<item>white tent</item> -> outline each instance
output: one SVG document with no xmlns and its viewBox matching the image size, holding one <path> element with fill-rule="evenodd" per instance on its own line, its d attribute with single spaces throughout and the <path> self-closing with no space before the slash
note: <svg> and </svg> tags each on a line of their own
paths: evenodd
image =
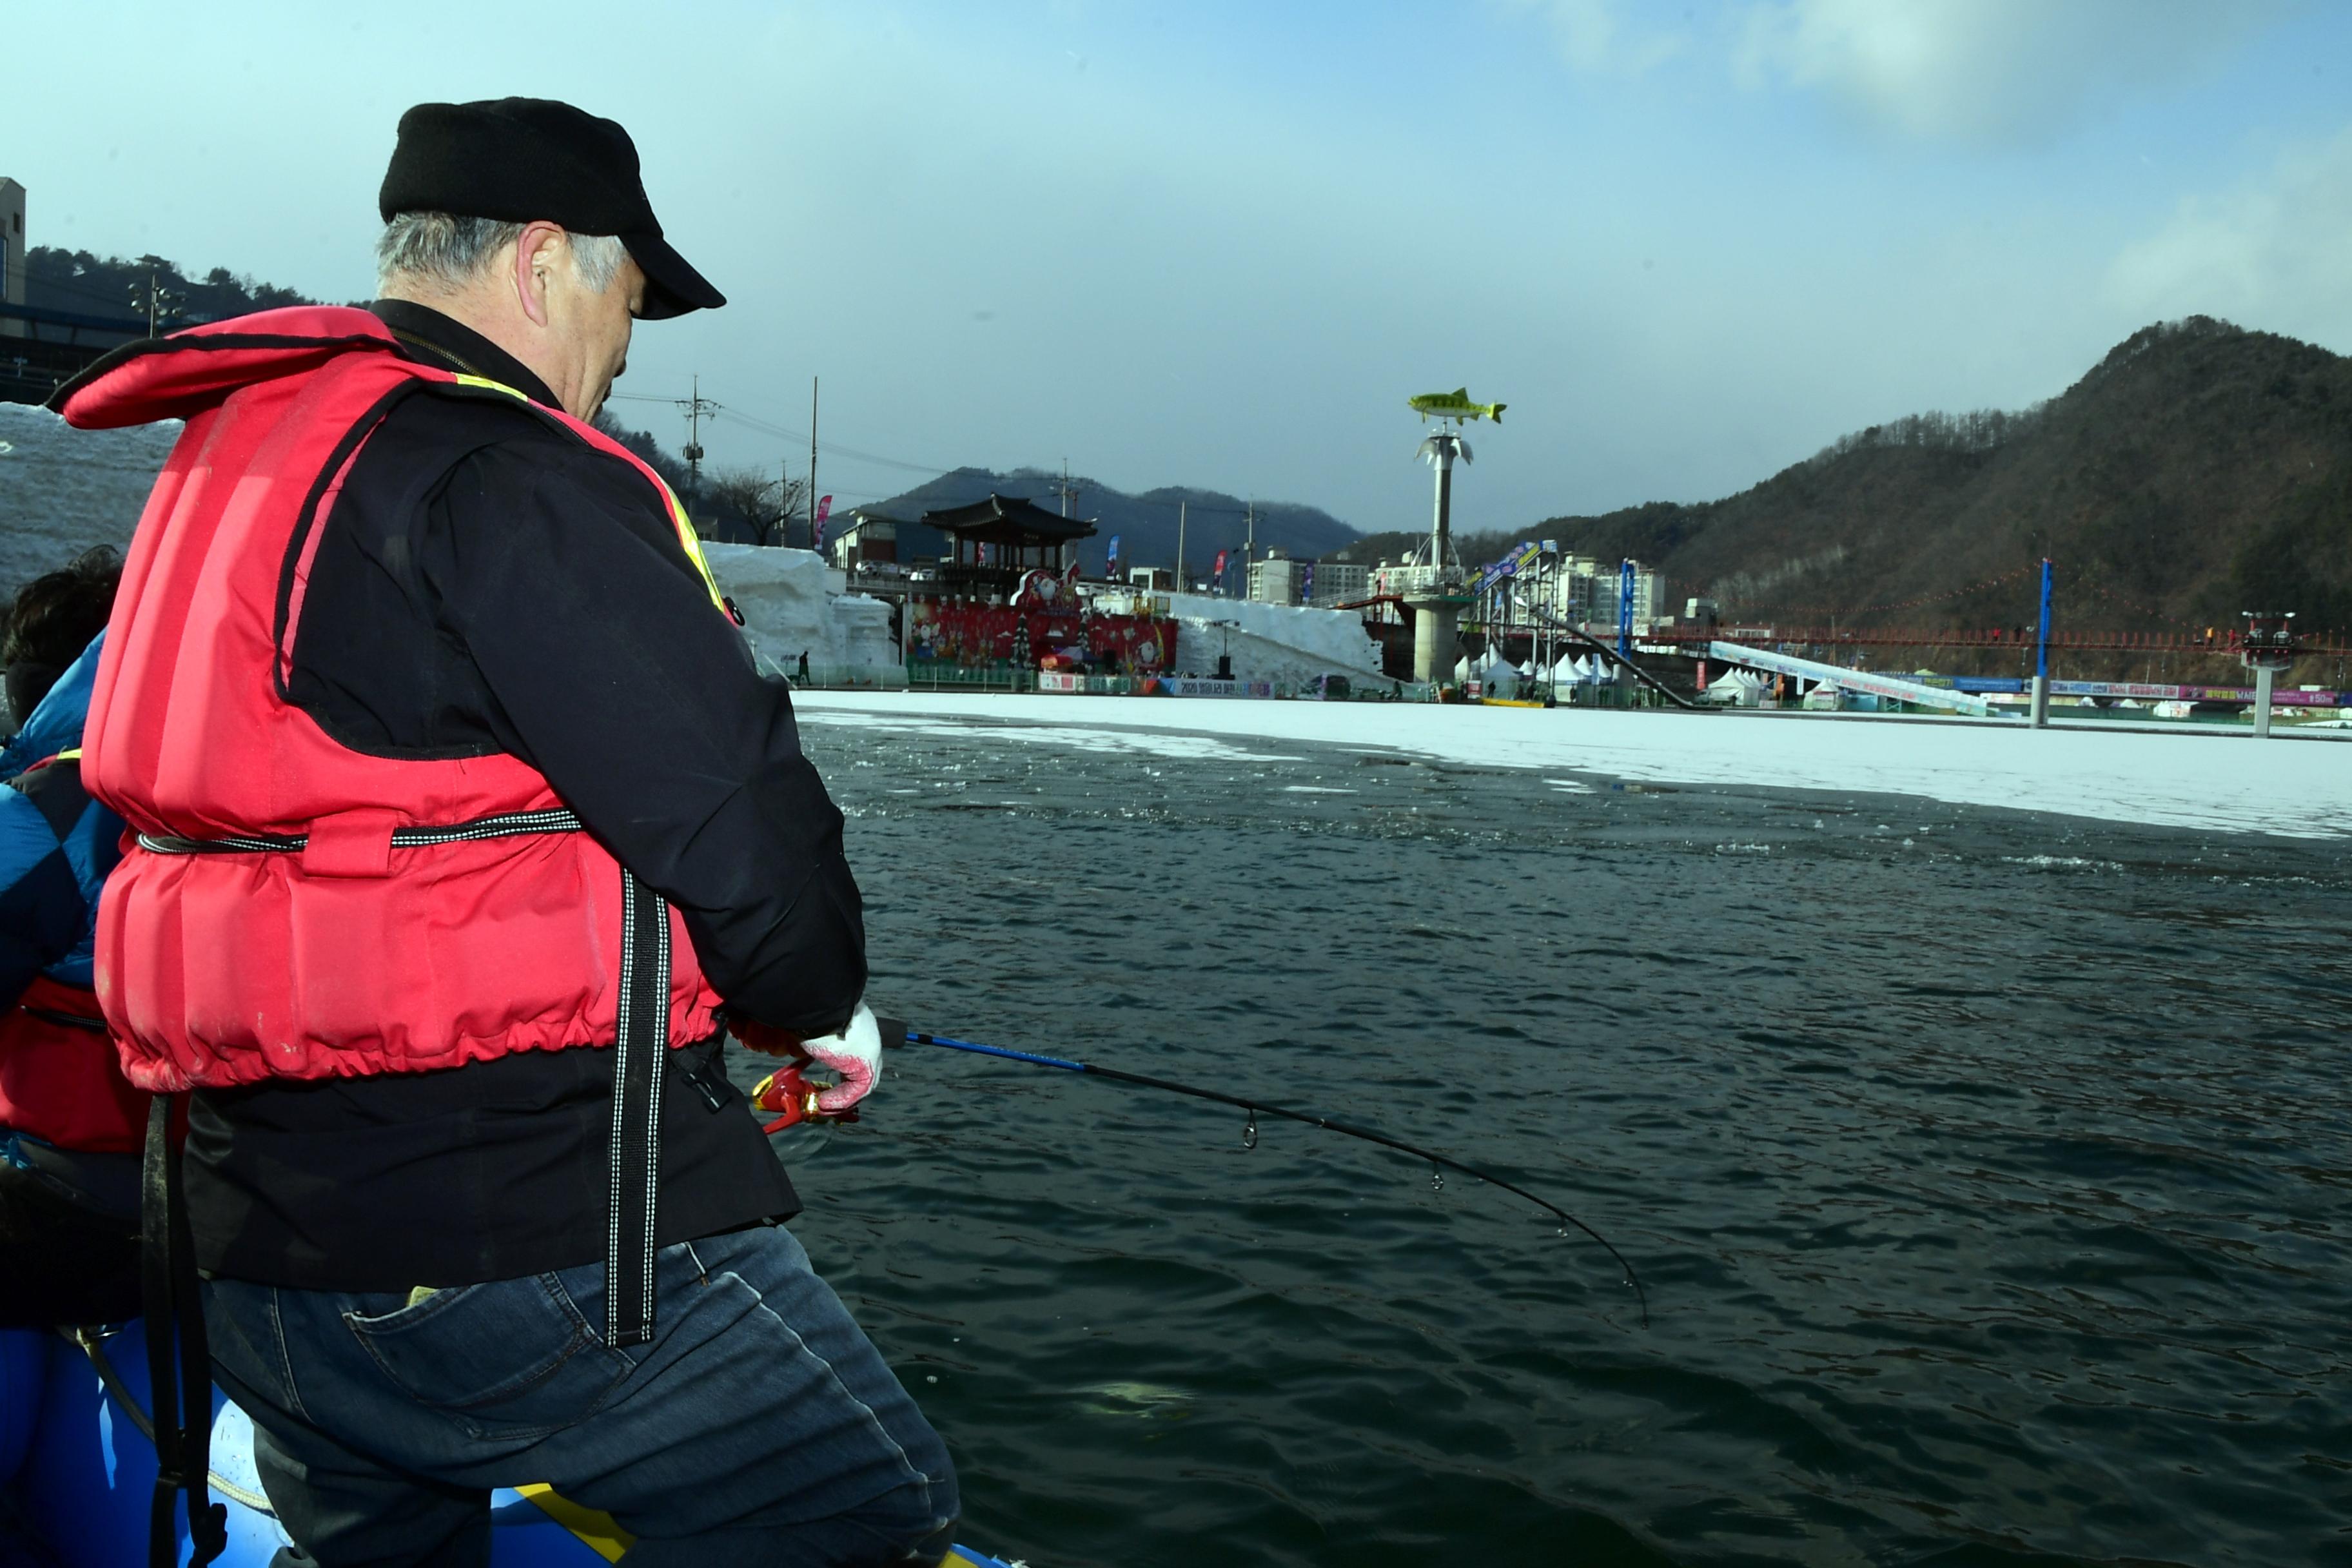
<svg viewBox="0 0 2352 1568">
<path fill-rule="evenodd" d="M 1517 668 L 1493 647 L 1488 648 L 1475 674 L 1481 682 L 1484 694 L 1491 696 L 1507 696 L 1516 690 L 1519 677 Z"/>
<path fill-rule="evenodd" d="M 1465 654 L 1457 662 L 1454 671 L 1454 680 L 1457 685 L 1470 679 L 1473 674 L 1472 665 L 1469 657 Z"/>
<path fill-rule="evenodd" d="M 1748 670 L 1734 668 L 1727 670 L 1707 686 L 1706 695 L 1711 700 L 1727 705 L 1752 707 L 1759 705 L 1766 683 L 1760 677 Z"/>
</svg>

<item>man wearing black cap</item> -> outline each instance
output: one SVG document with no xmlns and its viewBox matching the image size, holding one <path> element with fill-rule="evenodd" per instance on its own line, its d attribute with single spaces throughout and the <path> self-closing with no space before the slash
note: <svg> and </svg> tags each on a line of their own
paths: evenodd
<svg viewBox="0 0 2352 1568">
<path fill-rule="evenodd" d="M 938 1562 L 959 1509 L 945 1448 L 782 1223 L 799 1205 L 720 1060 L 719 1016 L 747 1037 L 790 1037 L 842 1075 L 826 1110 L 860 1099 L 877 1071 L 858 891 L 842 855 L 841 817 L 799 747 L 786 685 L 757 675 L 673 497 L 628 455 L 589 426 L 625 362 L 633 324 L 725 302 L 661 236 L 623 128 L 557 102 L 511 100 L 409 110 L 381 195 L 380 299 L 368 314 L 324 308 L 273 312 L 123 351 L 59 395 L 77 424 L 189 419 L 133 551 L 87 767 L 138 833 L 110 898 L 99 986 L 133 1082 L 190 1095 L 185 1197 L 219 1381 L 254 1417 L 263 1484 L 308 1563 L 487 1563 L 491 1488 L 542 1482 L 635 1533 L 632 1564 Z"/>
</svg>

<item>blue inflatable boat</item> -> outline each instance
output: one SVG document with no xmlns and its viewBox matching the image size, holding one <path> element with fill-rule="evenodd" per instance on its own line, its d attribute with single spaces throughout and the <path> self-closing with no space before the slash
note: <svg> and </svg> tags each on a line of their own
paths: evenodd
<svg viewBox="0 0 2352 1568">
<path fill-rule="evenodd" d="M 150 1392 L 143 1337 L 136 1326 L 109 1334 L 0 1329 L 0 1568 L 133 1568 L 147 1562 L 149 1502 L 157 1469 L 148 1417 Z M 523 1487 L 493 1494 L 495 1568 L 583 1568 L 623 1560 L 631 1538 L 607 1516 L 569 1503 L 544 1487 Z M 253 1463 L 251 1422 L 215 1389 L 211 1436 L 211 1493 L 226 1507 L 228 1544 L 222 1568 L 263 1568 L 288 1540 L 264 1495 Z M 948 1568 L 1012 1568 L 994 1558 L 960 1546 L 947 1560 Z M 180 1561 L 185 1562 L 188 1542 L 183 1523 Z"/>
</svg>

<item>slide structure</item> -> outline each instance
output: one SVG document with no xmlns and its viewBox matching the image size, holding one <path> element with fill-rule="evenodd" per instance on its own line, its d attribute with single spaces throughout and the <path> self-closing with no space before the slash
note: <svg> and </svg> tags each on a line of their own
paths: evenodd
<svg viewBox="0 0 2352 1568">
<path fill-rule="evenodd" d="M 1866 692 L 1885 699 L 1979 717 L 1990 717 L 1992 708 L 1983 696 L 1859 670 L 1721 641 L 1708 643 L 1708 658 L 1722 662 L 1817 682 L 1828 682 L 1842 689 Z"/>
</svg>

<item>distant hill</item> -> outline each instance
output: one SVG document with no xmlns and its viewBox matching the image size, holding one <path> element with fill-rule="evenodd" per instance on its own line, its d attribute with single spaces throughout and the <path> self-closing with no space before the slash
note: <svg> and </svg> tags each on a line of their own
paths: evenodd
<svg viewBox="0 0 2352 1568">
<path fill-rule="evenodd" d="M 1231 548 L 1237 559 L 1245 536 L 1248 502 L 1220 491 L 1169 486 L 1132 495 L 1081 477 L 1072 477 L 1072 514 L 1096 521 L 1097 535 L 1083 542 L 1077 552 L 1087 572 L 1100 571 L 1109 537 L 1119 536 L 1122 565 L 1174 565 L 1181 504 L 1184 513 L 1186 567 L 1196 576 L 1205 574 L 1219 549 Z M 1029 468 L 1003 473 L 963 467 L 888 500 L 858 509 L 919 525 L 899 535 L 898 558 L 941 554 L 945 544 L 937 531 L 918 524 L 924 512 L 967 505 L 992 492 L 1027 500 L 1059 511 L 1061 476 Z M 1255 538 L 1259 547 L 1280 546 L 1297 558 L 1318 558 L 1357 540 L 1357 531 L 1319 509 L 1296 502 L 1255 502 Z"/>
<path fill-rule="evenodd" d="M 1731 618 L 1922 628 L 2030 625 L 2035 617 L 2037 564 L 2045 554 L 2055 562 L 2059 621 L 2079 626 L 2139 632 L 2235 626 L 2241 610 L 2292 610 L 2311 632 L 2352 629 L 2352 360 L 2291 339 L 2200 317 L 2147 328 L 2124 342 L 2058 398 L 2016 414 L 1920 415 L 1852 435 L 1738 496 L 1692 506 L 1656 502 L 1595 517 L 1559 516 L 1513 532 L 1463 539 L 1465 560 L 1486 561 L 1519 538 L 1556 536 L 1565 548 L 1609 561 L 1631 554 L 1664 571 L 1673 597 L 1712 595 Z"/>
<path fill-rule="evenodd" d="M 175 307 L 167 321 L 177 326 L 218 320 L 268 309 L 320 302 L 299 293 L 215 268 L 199 279 L 185 276 L 175 262 L 152 255 L 132 259 L 36 246 L 25 257 L 25 302 L 31 307 L 91 315 L 129 318 L 144 312 L 132 305 L 134 289 L 142 298 L 152 276 Z"/>
</svg>

